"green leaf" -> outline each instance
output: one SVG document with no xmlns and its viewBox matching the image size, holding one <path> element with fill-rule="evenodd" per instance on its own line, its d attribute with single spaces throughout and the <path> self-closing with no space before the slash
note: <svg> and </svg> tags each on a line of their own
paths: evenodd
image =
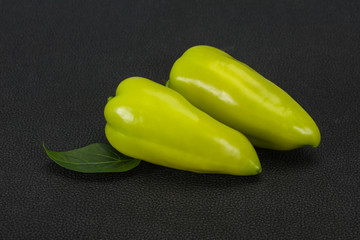
<svg viewBox="0 0 360 240">
<path fill-rule="evenodd" d="M 56 152 L 48 150 L 43 143 L 43 146 L 48 156 L 59 165 L 67 169 L 79 172 L 88 173 L 115 172 L 124 172 L 132 169 L 139 165 L 141 160 L 132 158 L 124 155 L 109 145 L 101 143 L 97 143 L 89 145 L 85 147 L 69 151 L 63 152 Z"/>
</svg>

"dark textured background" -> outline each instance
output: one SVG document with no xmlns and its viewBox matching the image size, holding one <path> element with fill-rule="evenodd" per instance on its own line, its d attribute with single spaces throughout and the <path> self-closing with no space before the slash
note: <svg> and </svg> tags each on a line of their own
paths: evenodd
<svg viewBox="0 0 360 240">
<path fill-rule="evenodd" d="M 132 1 L 36 1 L 0 0 L 0 143 L 1 149 L 0 176 L 0 239 L 45 239 L 109 239 L 113 238 L 186 239 L 254 238 L 263 239 L 354 239 L 360 235 L 360 161 L 359 83 L 360 77 L 360 1 L 258 1 L 254 0 L 214 1 Z M 198 44 L 208 44 L 222 49 L 254 68 L 286 91 L 304 107 L 316 121 L 322 133 L 322 143 L 316 150 L 309 147 L 287 152 L 280 152 L 257 149 L 264 169 L 259 177 L 239 177 L 223 175 L 203 175 L 171 169 L 142 162 L 138 168 L 124 174 L 82 174 L 69 171 L 58 166 L 49 159 L 42 148 L 43 140 L 51 150 L 61 151 L 73 149 L 97 142 L 105 142 L 103 109 L 108 96 L 113 95 L 120 81 L 134 75 L 146 77 L 158 82 L 166 81 L 173 62 L 188 48 Z"/>
</svg>

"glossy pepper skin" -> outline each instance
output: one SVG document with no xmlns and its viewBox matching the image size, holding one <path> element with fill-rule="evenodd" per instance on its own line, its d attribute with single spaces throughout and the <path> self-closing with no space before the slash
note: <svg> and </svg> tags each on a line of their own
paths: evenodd
<svg viewBox="0 0 360 240">
<path fill-rule="evenodd" d="M 263 148 L 279 150 L 291 150 L 306 145 L 317 147 L 320 142 L 320 132 L 314 121 L 301 106 L 284 91 L 273 83 L 266 79 L 247 65 L 235 59 L 221 50 L 208 46 L 196 46 L 187 50 L 175 63 L 172 68 L 167 86 L 177 91 L 195 106 L 221 122 L 245 134 L 254 145 Z"/>
<path fill-rule="evenodd" d="M 139 77 L 132 77 L 121 82 L 116 91 L 116 96 L 110 99 L 105 108 L 104 113 L 107 123 L 105 130 L 106 136 L 111 145 L 119 151 L 126 155 L 160 165 L 173 168 L 201 173 L 212 173 L 238 175 L 255 175 L 261 172 L 261 166 L 254 148 L 245 136 L 237 131 L 217 121 L 205 113 L 196 108 L 177 92 L 164 86 L 147 79 Z"/>
</svg>

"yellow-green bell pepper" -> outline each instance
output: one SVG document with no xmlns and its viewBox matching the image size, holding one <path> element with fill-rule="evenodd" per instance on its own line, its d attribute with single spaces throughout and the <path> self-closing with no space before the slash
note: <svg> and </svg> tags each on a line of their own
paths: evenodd
<svg viewBox="0 0 360 240">
<path fill-rule="evenodd" d="M 132 77 L 121 82 L 117 88 L 115 97 L 110 98 L 105 108 L 104 113 L 107 123 L 105 129 L 106 136 L 111 145 L 123 154 L 163 166 L 201 173 L 213 173 L 239 175 L 255 175 L 261 172 L 261 166 L 255 150 L 247 138 L 239 132 L 219 122 L 190 104 L 185 98 L 175 91 L 145 78 L 137 77 Z"/>
<path fill-rule="evenodd" d="M 278 150 L 288 150 L 307 145 L 317 147 L 320 142 L 320 132 L 314 121 L 301 106 L 284 91 L 248 66 L 220 50 L 209 46 L 196 46 L 187 50 L 175 63 L 172 68 L 167 86 L 177 91 L 195 106 L 221 122 L 245 134 L 255 146 Z"/>
</svg>

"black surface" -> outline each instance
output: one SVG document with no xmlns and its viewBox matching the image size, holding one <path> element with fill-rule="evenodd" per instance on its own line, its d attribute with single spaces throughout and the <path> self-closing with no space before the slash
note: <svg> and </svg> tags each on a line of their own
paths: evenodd
<svg viewBox="0 0 360 240">
<path fill-rule="evenodd" d="M 143 239 L 219 239 L 245 238 L 268 239 L 355 239 L 360 235 L 359 222 L 360 181 L 359 120 L 360 5 L 359 1 L 167 1 L 72 1 L 27 1 L 1 0 L 0 5 L 0 143 L 1 149 L 0 176 L 0 239 L 110 239 L 114 238 Z M 221 175 L 201 175 L 157 166 L 144 162 L 137 168 L 124 174 L 82 174 L 62 169 L 49 159 L 42 148 L 42 140 L 50 149 L 59 151 L 73 149 L 97 142 L 105 142 L 103 109 L 108 96 L 113 95 L 120 81 L 134 75 L 146 77 L 158 82 L 166 81 L 173 62 L 188 48 L 200 44 L 206 44 L 220 48 L 254 68 L 286 91 L 304 107 L 316 121 L 322 133 L 322 143 L 316 150 L 309 147 L 287 152 L 280 152 L 257 149 L 264 171 L 259 177 L 240 177 Z"/>
</svg>

